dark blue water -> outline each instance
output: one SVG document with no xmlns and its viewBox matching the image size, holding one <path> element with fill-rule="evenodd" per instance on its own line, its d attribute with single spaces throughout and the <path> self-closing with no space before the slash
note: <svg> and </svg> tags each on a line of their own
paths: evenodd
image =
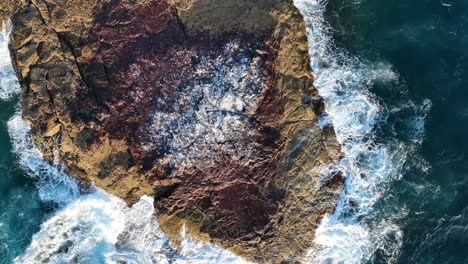
<svg viewBox="0 0 468 264">
<path fill-rule="evenodd" d="M 336 213 L 324 228 L 323 235 L 328 230 L 351 231 L 343 236 L 345 240 L 335 242 L 320 241 L 330 246 L 328 263 L 344 259 L 343 263 L 468 263 L 468 163 L 465 152 L 468 148 L 468 29 L 468 0 L 328 0 L 324 19 L 331 27 L 333 50 L 316 56 L 319 60 L 336 54 L 340 59 L 324 61 L 320 66 L 333 62 L 335 66 L 321 72 L 333 82 L 328 85 L 342 87 L 326 98 L 344 100 L 335 105 L 328 102 L 331 119 L 343 122 L 342 127 L 352 121 L 361 126 L 338 133 L 347 146 L 350 163 L 349 179 L 346 190 Z M 22 254 L 31 241 L 33 235 L 40 230 L 40 224 L 49 219 L 56 207 L 44 201 L 44 189 L 41 196 L 38 188 L 40 180 L 31 178 L 20 164 L 20 157 L 13 153 L 6 122 L 15 114 L 16 100 L 11 98 L 0 102 L 0 263 L 11 263 L 14 257 Z M 316 86 L 326 95 L 327 83 Z M 363 136 L 358 140 L 349 140 L 346 135 Z M 55 196 L 69 192 L 59 188 Z M 334 252 L 345 252 L 344 258 L 333 254 Z M 312 32 L 326 32 L 319 28 Z M 341 124 L 335 124 L 338 130 Z"/>
<path fill-rule="evenodd" d="M 468 148 L 468 0 L 419 0 L 415 1 L 401 0 L 364 0 L 360 1 L 342 0 L 330 0 L 327 9 L 326 18 L 334 30 L 333 35 L 337 44 L 363 60 L 388 62 L 399 75 L 399 84 L 374 85 L 369 89 L 381 100 L 381 104 L 389 107 L 408 104 L 409 101 L 419 104 L 428 98 L 433 103 L 424 121 L 425 127 L 422 146 L 406 161 L 401 180 L 394 181 L 382 199 L 376 206 L 376 215 L 387 215 L 393 211 L 404 214 L 398 218 L 397 222 L 404 234 L 397 263 L 468 263 L 468 188 L 468 158 L 465 154 Z M 408 134 L 413 132 L 404 123 L 411 117 L 410 113 L 389 114 L 387 120 L 378 126 L 377 134 L 383 142 L 393 137 L 407 144 Z M 376 250 L 373 260 L 376 263 L 385 263 L 389 260 L 383 250 Z"/>
<path fill-rule="evenodd" d="M 4 102 L 0 101 L 0 198 L 0 263 L 11 263 L 14 257 L 22 253 L 31 240 L 33 234 L 39 230 L 39 225 L 43 221 L 50 210 L 47 205 L 43 203 L 39 197 L 35 183 L 24 171 L 19 165 L 18 158 L 13 154 L 7 128 L 7 122 L 13 115 L 15 111 L 15 99 L 8 102 Z"/>
</svg>

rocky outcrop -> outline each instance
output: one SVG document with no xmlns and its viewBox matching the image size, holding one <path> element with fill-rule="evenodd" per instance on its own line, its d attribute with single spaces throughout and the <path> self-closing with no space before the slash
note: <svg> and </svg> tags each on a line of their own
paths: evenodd
<svg viewBox="0 0 468 264">
<path fill-rule="evenodd" d="M 327 170 L 340 158 L 340 148 L 331 127 L 321 129 L 316 118 L 323 113 L 323 104 L 313 84 L 303 19 L 290 0 L 253 0 L 247 1 L 225 0 L 123 0 L 91 1 L 33 0 L 0 5 L 0 16 L 9 16 L 15 29 L 12 35 L 12 52 L 23 91 L 21 101 L 24 119 L 31 123 L 35 142 L 43 151 L 46 158 L 52 160 L 58 152 L 69 173 L 86 185 L 94 184 L 133 203 L 145 194 L 154 196 L 159 222 L 174 244 L 178 243 L 181 228 L 185 225 L 189 234 L 195 238 L 215 243 L 256 262 L 297 262 L 303 252 L 313 245 L 314 232 L 322 216 L 332 211 L 342 187 L 343 180 L 340 173 Z"/>
</svg>

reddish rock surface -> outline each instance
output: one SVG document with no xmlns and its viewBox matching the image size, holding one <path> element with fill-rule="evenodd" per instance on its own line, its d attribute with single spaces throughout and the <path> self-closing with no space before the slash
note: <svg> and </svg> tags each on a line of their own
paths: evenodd
<svg viewBox="0 0 468 264">
<path fill-rule="evenodd" d="M 312 246 L 315 228 L 323 215 L 332 211 L 344 180 L 339 175 L 327 181 L 327 169 L 334 165 L 340 156 L 340 149 L 331 128 L 321 130 L 316 119 L 323 111 L 323 105 L 312 84 L 304 22 L 291 1 L 180 0 L 167 2 L 163 0 L 120 0 L 62 3 L 67 1 L 38 0 L 31 3 L 18 3 L 9 10 L 15 29 L 12 40 L 17 71 L 24 88 L 22 99 L 24 118 L 32 124 L 35 142 L 44 149 L 46 158 L 52 159 L 53 138 L 61 137 L 60 154 L 70 174 L 81 180 L 85 185 L 92 182 L 132 203 L 144 194 L 154 195 L 159 222 L 173 242 L 177 243 L 182 225 L 186 226 L 191 236 L 216 243 L 257 262 L 298 261 L 305 250 Z M 79 13 L 84 4 L 88 8 Z"/>
</svg>

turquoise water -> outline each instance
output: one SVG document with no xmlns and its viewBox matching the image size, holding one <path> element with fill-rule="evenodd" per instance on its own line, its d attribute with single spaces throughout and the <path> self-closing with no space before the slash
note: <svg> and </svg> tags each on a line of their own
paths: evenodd
<svg viewBox="0 0 468 264">
<path fill-rule="evenodd" d="M 347 177 L 345 188 L 336 211 L 324 219 L 317 232 L 317 249 L 310 250 L 307 261 L 317 263 L 468 263 L 468 170 L 468 162 L 465 152 L 468 148 L 468 2 L 464 0 L 328 0 L 295 0 L 306 19 L 313 67 L 317 78 L 315 84 L 326 101 L 327 114 L 320 118 L 323 124 L 332 123 L 345 152 L 345 158 L 337 166 Z M 16 114 L 16 100 L 13 93 L 0 99 L 0 225 L 0 263 L 10 263 L 18 255 L 18 263 L 34 263 L 33 257 L 47 258 L 68 263 L 78 256 L 86 263 L 105 263 L 109 256 L 114 260 L 125 260 L 131 263 L 171 262 L 186 263 L 239 263 L 236 258 L 221 250 L 186 241 L 180 257 L 174 253 L 152 218 L 150 198 L 145 198 L 134 208 L 128 208 L 122 202 L 99 191 L 79 197 L 76 185 L 58 168 L 42 162 L 28 144 L 25 125 L 17 121 L 7 122 Z M 0 79 L 5 80 L 4 72 L 12 70 L 4 67 L 0 40 Z M 74 249 L 58 254 L 54 249 L 72 243 Z M 0 95 L 6 95 L 5 90 L 9 84 L 0 86 Z M 55 234 L 69 233 L 67 241 Z M 126 234 L 123 240 L 119 233 Z"/>
<path fill-rule="evenodd" d="M 50 207 L 39 199 L 38 191 L 34 183 L 19 166 L 18 159 L 12 152 L 9 135 L 7 129 L 7 122 L 13 115 L 15 111 L 15 99 L 8 102 L 0 102 L 0 142 L 0 263 L 10 263 L 14 257 L 22 253 L 31 240 L 32 235 L 39 230 L 39 225 L 45 218 L 50 211 Z"/>
</svg>

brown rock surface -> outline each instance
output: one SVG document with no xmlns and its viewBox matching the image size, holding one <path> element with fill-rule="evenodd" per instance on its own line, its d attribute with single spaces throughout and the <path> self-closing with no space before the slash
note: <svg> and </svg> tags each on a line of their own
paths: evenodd
<svg viewBox="0 0 468 264">
<path fill-rule="evenodd" d="M 31 0 L 0 4 L 0 17 L 10 17 L 15 29 L 12 35 L 13 57 L 23 89 L 21 101 L 24 119 L 31 123 L 35 142 L 43 151 L 46 158 L 52 160 L 54 144 L 58 142 L 61 158 L 70 174 L 86 185 L 92 183 L 132 203 L 145 194 L 154 196 L 159 221 L 163 229 L 176 245 L 183 224 L 187 227 L 190 235 L 202 240 L 211 241 L 256 262 L 276 263 L 299 260 L 303 252 L 312 246 L 315 229 L 323 214 L 333 210 L 343 182 L 339 174 L 325 175 L 328 168 L 339 159 L 340 149 L 332 129 L 320 129 L 317 120 L 323 109 L 313 84 L 303 19 L 290 0 L 254 0 L 246 1 L 224 0 L 117 0 L 98 1 Z"/>
</svg>

